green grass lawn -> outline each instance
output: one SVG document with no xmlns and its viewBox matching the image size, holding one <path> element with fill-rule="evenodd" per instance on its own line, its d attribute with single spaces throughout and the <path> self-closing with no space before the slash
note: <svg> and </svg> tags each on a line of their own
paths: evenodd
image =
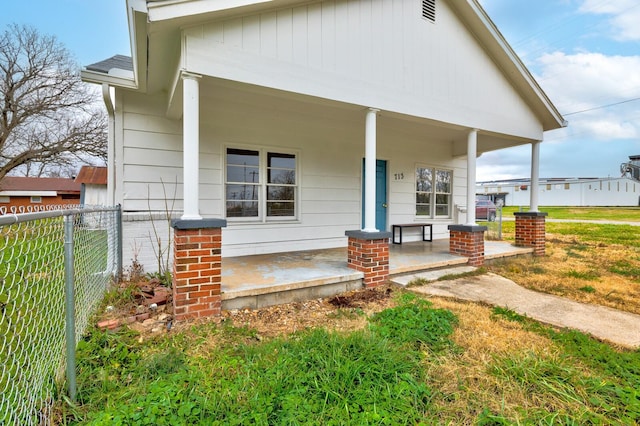
<svg viewBox="0 0 640 426">
<path fill-rule="evenodd" d="M 539 211 L 548 213 L 548 218 L 560 219 L 604 220 L 627 221 L 640 222 L 640 207 L 562 207 L 540 206 Z M 520 211 L 520 208 L 516 206 L 507 206 L 503 208 L 503 217 L 512 217 L 514 212 Z M 528 208 L 523 208 L 522 211 L 528 211 Z"/>
<path fill-rule="evenodd" d="M 619 351 L 579 333 L 553 330 L 506 310 L 494 309 L 490 314 L 491 321 L 501 328 L 519 328 L 548 341 L 548 353 L 518 352 L 509 356 L 498 352 L 479 363 L 480 369 L 472 375 L 466 372 L 479 356 L 466 354 L 473 349 L 452 341 L 452 335 L 459 325 L 459 318 L 450 310 L 438 308 L 411 293 L 397 292 L 397 307 L 369 315 L 365 328 L 340 332 L 318 328 L 305 330 L 271 339 L 259 339 L 254 330 L 225 323 L 198 324 L 179 332 L 141 342 L 136 333 L 124 329 L 115 333 L 93 329 L 78 348 L 79 370 L 79 406 L 60 406 L 61 424 L 106 425 L 264 425 L 297 424 L 373 425 L 460 424 L 634 424 L 640 420 L 640 352 Z M 442 379 L 438 370 L 459 370 L 457 383 Z M 511 402 L 512 395 L 522 395 L 522 401 Z M 496 401 L 496 395 L 502 395 L 503 401 Z"/>
<path fill-rule="evenodd" d="M 92 329 L 78 347 L 78 406 L 60 401 L 56 407 L 59 425 L 242 425 L 247 424 L 270 425 L 390 425 L 403 424 L 554 425 L 611 424 L 628 425 L 640 423 L 640 350 L 621 350 L 574 331 L 556 330 L 504 309 L 436 299 L 428 301 L 404 290 L 395 290 L 393 307 L 373 312 L 360 309 L 338 311 L 319 326 L 265 338 L 254 329 L 227 321 L 199 323 L 147 339 L 125 328 L 113 333 Z M 576 292 L 592 299 L 612 297 L 609 291 L 603 293 L 600 282 L 606 270 L 612 280 L 628 278 L 630 286 L 635 286 L 639 228 L 626 225 L 548 223 L 547 233 L 568 240 L 559 247 L 548 241 L 549 260 L 571 268 L 558 270 L 550 285 L 557 290 L 565 280 L 575 280 Z M 578 217 L 568 209 L 559 209 L 556 217 L 628 220 L 640 213 L 638 209 L 584 209 Z M 507 272 L 534 277 L 551 271 L 545 260 L 534 258 L 500 266 Z M 625 254 L 619 250 L 628 250 L 635 263 L 610 262 L 599 266 L 598 252 Z M 339 317 L 348 325 L 354 318 L 362 320 L 358 327 L 327 325 Z M 503 223 L 506 235 L 513 234 L 513 222 Z"/>
</svg>

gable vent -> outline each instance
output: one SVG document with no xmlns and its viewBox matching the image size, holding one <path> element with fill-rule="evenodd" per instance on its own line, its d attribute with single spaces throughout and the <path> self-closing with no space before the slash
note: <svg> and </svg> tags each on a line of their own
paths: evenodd
<svg viewBox="0 0 640 426">
<path fill-rule="evenodd" d="M 435 1 L 437 0 L 422 0 L 422 16 L 423 18 L 435 23 L 435 18 L 436 12 Z"/>
</svg>

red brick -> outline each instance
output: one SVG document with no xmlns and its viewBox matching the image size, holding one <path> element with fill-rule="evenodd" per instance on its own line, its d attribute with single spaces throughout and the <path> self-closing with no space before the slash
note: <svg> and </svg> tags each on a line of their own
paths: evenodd
<svg viewBox="0 0 640 426">
<path fill-rule="evenodd" d="M 195 285 L 190 285 L 192 286 L 186 285 L 182 285 L 178 284 L 175 288 L 175 292 L 178 294 L 190 293 L 199 290 L 199 286 Z"/>
<path fill-rule="evenodd" d="M 205 277 L 192 278 L 189 280 L 189 284 L 192 285 L 198 285 L 207 284 L 211 282 L 211 278 L 208 276 L 203 276 Z"/>
<path fill-rule="evenodd" d="M 221 297 L 218 293 L 218 295 L 214 295 L 202 298 L 200 301 L 201 303 L 205 303 L 210 305 L 221 304 Z"/>
<path fill-rule="evenodd" d="M 103 329 L 107 329 L 112 330 L 120 326 L 120 321 L 117 319 L 110 319 L 112 320 L 107 320 L 101 321 L 97 323 L 98 328 Z"/>
</svg>

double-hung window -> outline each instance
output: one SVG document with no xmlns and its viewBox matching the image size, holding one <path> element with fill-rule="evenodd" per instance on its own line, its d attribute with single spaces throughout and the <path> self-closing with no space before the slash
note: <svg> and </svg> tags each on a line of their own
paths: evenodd
<svg viewBox="0 0 640 426">
<path fill-rule="evenodd" d="M 259 150 L 227 148 L 226 153 L 226 218 L 242 218 L 258 220 L 281 219 L 294 219 L 297 214 L 297 158 L 296 154 L 263 150 Z"/>
<path fill-rule="evenodd" d="M 418 166 L 416 169 L 416 215 L 419 216 L 433 218 L 447 218 L 451 216 L 452 184 L 452 171 L 443 169 Z"/>
</svg>

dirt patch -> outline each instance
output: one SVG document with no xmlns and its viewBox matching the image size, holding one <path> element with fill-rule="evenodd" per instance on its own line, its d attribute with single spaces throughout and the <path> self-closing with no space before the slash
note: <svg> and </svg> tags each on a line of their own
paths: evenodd
<svg viewBox="0 0 640 426">
<path fill-rule="evenodd" d="M 260 337 L 273 337 L 292 333 L 309 328 L 324 327 L 330 330 L 347 331 L 363 327 L 369 315 L 395 305 L 393 297 L 395 290 L 392 286 L 383 286 L 373 289 L 365 289 L 352 291 L 328 298 L 305 301 L 272 306 L 256 310 L 246 309 L 223 311 L 222 318 L 238 327 L 247 327 L 256 331 Z"/>
<path fill-rule="evenodd" d="M 387 287 L 383 290 L 368 289 L 360 291 L 356 291 L 342 295 L 335 296 L 328 299 L 328 303 L 338 308 L 362 308 L 363 306 L 387 299 L 391 295 L 392 291 L 391 287 Z"/>
</svg>

